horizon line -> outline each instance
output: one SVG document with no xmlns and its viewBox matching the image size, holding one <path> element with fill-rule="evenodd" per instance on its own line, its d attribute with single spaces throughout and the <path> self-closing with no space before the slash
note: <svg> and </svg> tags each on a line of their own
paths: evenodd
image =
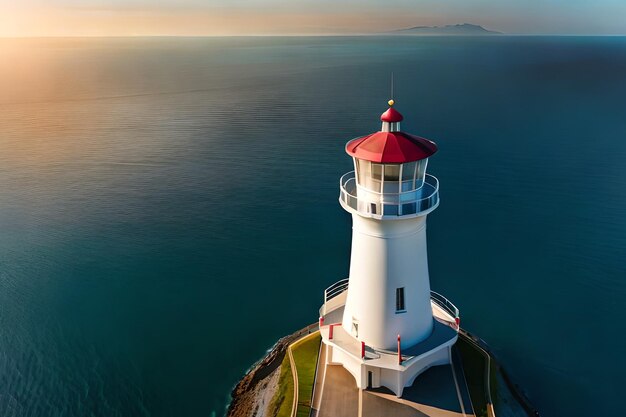
<svg viewBox="0 0 626 417">
<path fill-rule="evenodd" d="M 0 39 L 32 39 L 55 38 L 59 39 L 76 38 L 184 38 L 215 38 L 238 37 L 242 38 L 247 37 L 473 37 L 480 38 L 503 37 L 531 37 L 535 36 L 556 37 L 562 36 L 569 37 L 626 37 L 626 33 L 622 34 L 600 34 L 552 33 L 503 33 L 481 34 L 400 34 L 385 32 L 377 33 L 323 33 L 313 34 L 309 33 L 303 34 L 292 33 L 286 34 L 227 34 L 217 35 L 213 34 L 195 35 L 167 34 L 118 35 L 24 35 L 18 36 L 0 35 Z"/>
</svg>

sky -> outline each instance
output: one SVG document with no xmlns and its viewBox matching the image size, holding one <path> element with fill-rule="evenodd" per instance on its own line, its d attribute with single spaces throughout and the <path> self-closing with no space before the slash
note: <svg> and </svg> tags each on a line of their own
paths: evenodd
<svg viewBox="0 0 626 417">
<path fill-rule="evenodd" d="M 34 36 L 123 36 L 178 35 L 182 36 L 219 35 L 296 35 L 369 33 L 424 25 L 428 26 L 463 23 L 479 24 L 489 29 L 512 34 L 586 34 L 609 35 L 626 34 L 626 0 L 331 0 L 0 0 L 0 36 L 7 37 Z"/>
</svg>

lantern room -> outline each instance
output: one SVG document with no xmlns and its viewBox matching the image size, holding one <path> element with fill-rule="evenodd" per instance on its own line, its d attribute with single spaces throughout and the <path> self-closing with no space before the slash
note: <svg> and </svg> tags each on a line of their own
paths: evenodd
<svg viewBox="0 0 626 417">
<path fill-rule="evenodd" d="M 438 150 L 435 143 L 427 139 L 400 131 L 400 123 L 404 117 L 393 107 L 394 101 L 390 100 L 388 110 L 381 115 L 382 126 L 381 131 L 351 140 L 346 146 L 346 152 L 353 157 L 355 170 L 341 178 L 341 204 L 349 211 L 355 211 L 362 215 L 374 218 L 424 215 L 436 208 L 438 201 L 438 182 L 436 178 L 426 174 L 428 158 Z"/>
</svg>

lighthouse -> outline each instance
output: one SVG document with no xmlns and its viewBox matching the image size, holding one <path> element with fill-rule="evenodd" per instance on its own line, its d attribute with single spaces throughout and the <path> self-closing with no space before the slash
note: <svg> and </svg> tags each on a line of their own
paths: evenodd
<svg viewBox="0 0 626 417">
<path fill-rule="evenodd" d="M 388 109 L 382 114 L 380 131 L 351 140 L 344 149 L 354 162 L 354 170 L 340 178 L 340 204 L 352 217 L 353 227 L 349 277 L 334 284 L 326 289 L 320 313 L 320 330 L 327 349 L 326 365 L 341 365 L 354 376 L 357 387 L 363 389 L 385 386 L 401 397 L 404 387 L 411 385 L 420 374 L 430 367 L 451 363 L 451 347 L 457 341 L 459 326 L 459 311 L 450 301 L 430 289 L 426 234 L 427 215 L 439 206 L 439 182 L 435 177 L 426 173 L 429 158 L 437 152 L 437 145 L 430 140 L 401 131 L 402 116 L 390 99 Z"/>
</svg>

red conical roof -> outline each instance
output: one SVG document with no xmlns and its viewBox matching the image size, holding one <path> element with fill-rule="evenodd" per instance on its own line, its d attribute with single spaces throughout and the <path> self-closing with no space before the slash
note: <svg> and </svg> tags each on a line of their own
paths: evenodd
<svg viewBox="0 0 626 417">
<path fill-rule="evenodd" d="M 402 121 L 403 117 L 401 113 L 400 113 L 392 107 L 391 107 L 381 115 L 381 121 L 385 122 L 389 122 L 393 123 Z"/>
<path fill-rule="evenodd" d="M 373 162 L 382 163 L 403 163 L 421 160 L 429 157 L 437 151 L 437 145 L 433 142 L 427 139 L 403 132 L 382 132 L 382 131 L 355 139 L 347 143 L 346 148 L 346 152 L 350 155 L 356 158 Z"/>
</svg>

